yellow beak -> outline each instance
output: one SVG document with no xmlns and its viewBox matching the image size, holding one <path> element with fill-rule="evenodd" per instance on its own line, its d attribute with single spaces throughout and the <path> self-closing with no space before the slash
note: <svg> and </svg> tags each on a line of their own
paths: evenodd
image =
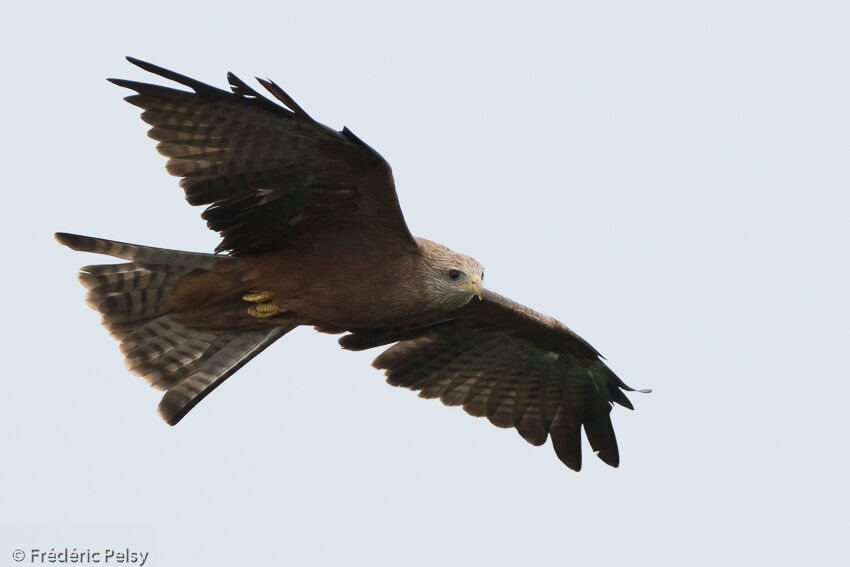
<svg viewBox="0 0 850 567">
<path fill-rule="evenodd" d="M 483 293 L 483 288 L 480 277 L 473 276 L 469 282 L 455 286 L 458 290 L 459 289 L 467 291 L 472 291 L 481 301 Z"/>
</svg>

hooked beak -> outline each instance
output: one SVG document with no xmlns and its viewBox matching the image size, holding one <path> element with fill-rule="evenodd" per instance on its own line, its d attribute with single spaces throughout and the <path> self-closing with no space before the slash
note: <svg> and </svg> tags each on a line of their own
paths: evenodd
<svg viewBox="0 0 850 567">
<path fill-rule="evenodd" d="M 479 300 L 483 300 L 483 286 L 480 278 L 476 276 L 473 276 L 468 283 L 462 284 L 455 286 L 458 289 L 469 291 L 471 291 L 477 296 Z"/>
</svg>

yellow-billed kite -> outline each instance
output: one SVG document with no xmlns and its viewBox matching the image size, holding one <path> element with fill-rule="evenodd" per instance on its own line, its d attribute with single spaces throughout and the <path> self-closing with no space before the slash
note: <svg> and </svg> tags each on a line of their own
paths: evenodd
<svg viewBox="0 0 850 567">
<path fill-rule="evenodd" d="M 82 267 L 80 279 L 88 289 L 88 303 L 103 315 L 103 323 L 120 342 L 128 367 L 165 393 L 158 409 L 167 423 L 174 425 L 207 394 L 272 343 L 299 325 L 310 325 L 323 332 L 346 333 L 339 341 L 346 350 L 361 350 L 395 343 L 376 359 L 373 366 L 385 370 L 389 384 L 416 390 L 425 398 L 440 398 L 446 405 L 460 405 L 473 416 L 486 416 L 496 427 L 515 427 L 528 442 L 539 446 L 550 436 L 558 457 L 571 469 L 580 470 L 582 425 L 593 450 L 609 465 L 618 466 L 618 446 L 609 416 L 613 402 L 633 408 L 622 390 L 631 390 L 602 361 L 594 348 L 559 322 L 482 288 L 484 270 L 476 260 L 410 234 L 399 206 L 390 167 L 383 158 L 346 128 L 337 132 L 315 121 L 274 82 L 258 80 L 282 105 L 263 96 L 231 73 L 229 92 L 130 57 L 134 65 L 190 88 L 193 92 L 113 78 L 111 82 L 137 92 L 125 100 L 143 109 L 142 119 L 152 126 L 149 132 L 192 205 L 208 205 L 201 217 L 224 238 L 214 254 L 183 252 L 60 233 L 55 237 L 70 248 L 122 258 L 128 263 Z"/>
</svg>

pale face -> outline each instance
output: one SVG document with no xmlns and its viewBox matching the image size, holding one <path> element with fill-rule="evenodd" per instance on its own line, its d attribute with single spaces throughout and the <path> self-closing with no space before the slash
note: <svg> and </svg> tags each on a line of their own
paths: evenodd
<svg viewBox="0 0 850 567">
<path fill-rule="evenodd" d="M 422 239 L 417 239 L 422 247 L 431 272 L 428 284 L 429 294 L 434 302 L 438 304 L 441 309 L 449 310 L 461 307 L 477 296 L 480 300 L 483 289 L 484 268 L 474 259 L 468 256 L 456 253 L 441 245 Z"/>
</svg>

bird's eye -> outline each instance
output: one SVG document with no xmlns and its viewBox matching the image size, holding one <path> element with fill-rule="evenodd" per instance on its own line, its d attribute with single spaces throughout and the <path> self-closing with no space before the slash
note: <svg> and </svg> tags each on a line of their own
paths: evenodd
<svg viewBox="0 0 850 567">
<path fill-rule="evenodd" d="M 460 270 L 454 269 L 450 269 L 448 272 L 448 276 L 450 280 L 458 280 L 462 274 Z"/>
</svg>

